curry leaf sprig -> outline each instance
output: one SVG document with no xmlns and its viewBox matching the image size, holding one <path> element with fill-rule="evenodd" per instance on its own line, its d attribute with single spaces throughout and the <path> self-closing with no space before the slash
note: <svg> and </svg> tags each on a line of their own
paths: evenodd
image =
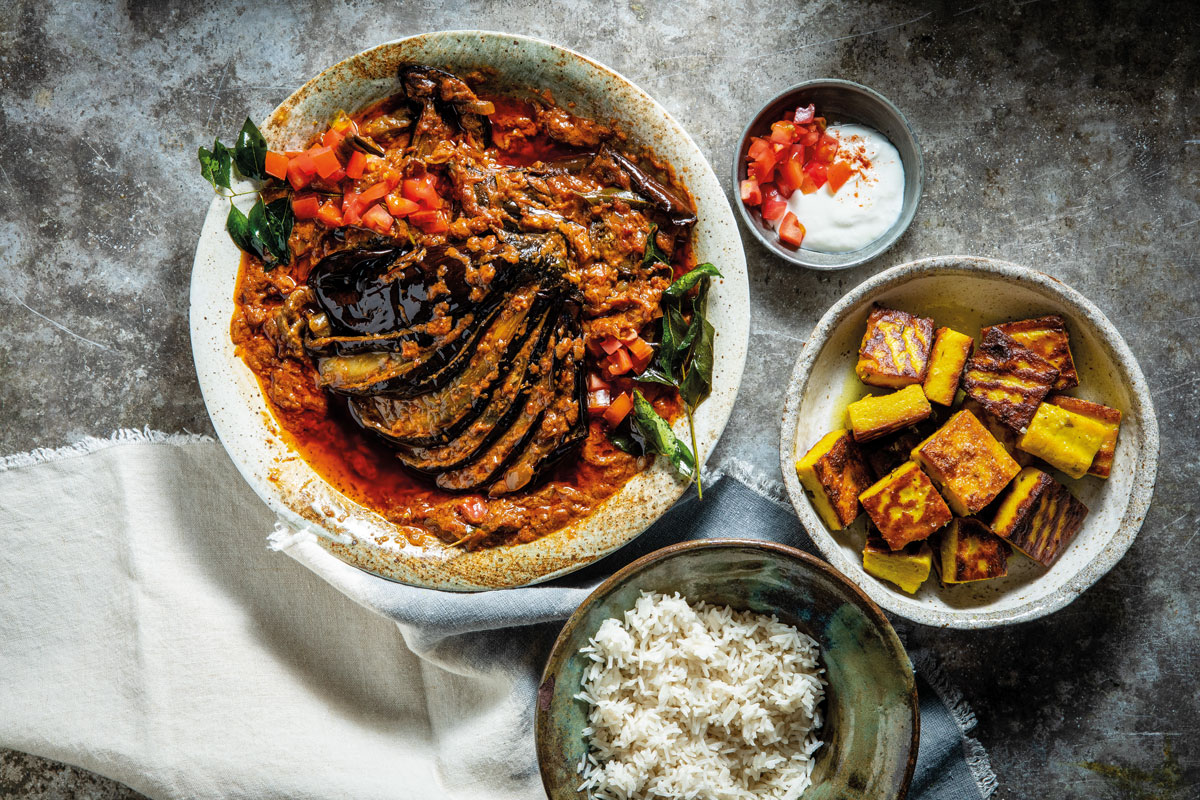
<svg viewBox="0 0 1200 800">
<path fill-rule="evenodd" d="M 662 294 L 663 315 L 660 320 L 659 342 L 653 361 L 637 379 L 641 383 L 654 383 L 676 388 L 683 403 L 689 426 L 691 447 L 680 440 L 641 392 L 635 391 L 629 434 L 613 436 L 614 443 L 627 452 L 641 453 L 650 452 L 665 455 L 681 475 L 696 481 L 698 496 L 702 497 L 702 485 L 696 456 L 698 452 L 694 419 L 695 408 L 710 395 L 712 385 L 714 328 L 706 318 L 707 296 L 710 279 L 722 275 L 712 263 L 702 263 L 677 279 Z M 644 263 L 667 262 L 666 255 L 656 247 L 652 233 L 648 238 Z"/>
<path fill-rule="evenodd" d="M 284 197 L 267 204 L 260 194 L 261 187 L 245 192 L 233 192 L 231 188 L 232 168 L 236 167 L 238 173 L 248 180 L 265 181 L 272 179 L 265 170 L 267 143 L 259 130 L 248 117 L 240 132 L 235 146 L 231 149 L 216 139 L 211 150 L 200 147 L 198 153 L 202 176 L 211 184 L 218 195 L 229 199 L 230 207 L 226 222 L 226 228 L 235 244 L 241 249 L 258 257 L 268 270 L 291 263 L 291 255 L 288 242 L 295 219 L 290 200 Z M 233 198 L 247 194 L 255 194 L 259 197 L 247 216 L 233 202 Z"/>
</svg>

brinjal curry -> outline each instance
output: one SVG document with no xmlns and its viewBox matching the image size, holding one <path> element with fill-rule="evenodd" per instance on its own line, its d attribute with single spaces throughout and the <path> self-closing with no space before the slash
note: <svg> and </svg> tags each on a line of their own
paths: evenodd
<svg viewBox="0 0 1200 800">
<path fill-rule="evenodd" d="M 586 516 L 664 450 L 629 448 L 630 433 L 640 441 L 633 405 L 668 422 L 686 411 L 672 380 L 663 380 L 655 355 L 662 352 L 664 291 L 692 267 L 691 240 L 696 215 L 690 196 L 666 165 L 626 149 L 620 131 L 557 106 L 547 92 L 488 93 L 486 75 L 458 76 L 423 65 L 400 68 L 402 91 L 352 116 L 340 113 L 305 151 L 276 153 L 243 132 L 237 151 L 216 144 L 228 186 L 229 153 L 242 174 L 267 180 L 249 220 L 233 209 L 228 230 L 244 249 L 231 332 L 238 354 L 256 375 L 283 432 L 315 470 L 345 494 L 402 527 L 412 542 L 426 535 L 467 549 L 531 541 Z M 669 309 L 678 334 L 702 308 Z M 708 330 L 708 369 L 711 375 L 711 325 Z"/>
</svg>

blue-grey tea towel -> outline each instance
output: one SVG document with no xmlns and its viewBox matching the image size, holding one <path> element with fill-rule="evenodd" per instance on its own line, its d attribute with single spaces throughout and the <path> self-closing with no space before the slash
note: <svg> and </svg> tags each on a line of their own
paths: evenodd
<svg viewBox="0 0 1200 800">
<path fill-rule="evenodd" d="M 122 431 L 112 437 L 0 459 L 0 745 L 62 761 L 114 778 L 153 798 L 507 798 L 533 800 L 543 796 L 535 760 L 531 721 L 539 670 L 561 622 L 604 575 L 647 552 L 681 539 L 721 536 L 774 539 L 810 550 L 812 546 L 786 504 L 750 476 L 725 474 L 706 489 L 704 502 L 684 498 L 662 521 L 618 553 L 564 579 L 527 589 L 467 595 L 416 589 L 369 576 L 329 556 L 309 534 L 276 527 L 270 545 L 292 559 L 262 546 L 276 520 L 239 477 L 220 445 L 204 437 Z M 911 797 L 917 800 L 977 800 L 996 788 L 984 751 L 968 734 L 974 718 L 942 678 L 917 657 L 923 732 Z"/>
</svg>

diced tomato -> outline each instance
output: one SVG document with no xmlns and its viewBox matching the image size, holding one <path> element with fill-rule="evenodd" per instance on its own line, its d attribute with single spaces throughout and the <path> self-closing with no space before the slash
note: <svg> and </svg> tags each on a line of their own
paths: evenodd
<svg viewBox="0 0 1200 800">
<path fill-rule="evenodd" d="M 290 160 L 295 158 L 302 154 L 305 151 L 284 151 L 284 155 Z"/>
<path fill-rule="evenodd" d="M 310 156 L 315 166 L 317 174 L 323 179 L 327 179 L 338 170 L 341 169 L 341 164 L 333 150 L 325 146 L 309 150 Z"/>
<path fill-rule="evenodd" d="M 420 204 L 423 209 L 430 210 L 440 208 L 442 204 L 441 198 L 436 191 L 435 180 L 434 176 L 428 174 L 422 178 L 416 179 L 405 179 L 402 184 L 402 193 L 404 197 Z"/>
<path fill-rule="evenodd" d="M 633 401 L 628 393 L 622 393 L 612 400 L 603 416 L 605 421 L 612 427 L 617 427 L 624 419 L 633 408 Z"/>
<path fill-rule="evenodd" d="M 606 369 L 609 374 L 614 377 L 628 373 L 633 367 L 633 363 L 628 350 L 623 347 L 609 356 Z"/>
<path fill-rule="evenodd" d="M 599 375 L 593 372 L 589 372 L 587 376 L 587 387 L 589 391 L 606 390 L 611 388 L 610 384 Z"/>
<path fill-rule="evenodd" d="M 287 173 L 289 160 L 286 155 L 273 151 L 267 151 L 265 159 L 265 164 L 264 168 L 267 174 L 284 181 L 287 177 Z"/>
<path fill-rule="evenodd" d="M 769 141 L 760 137 L 752 137 L 750 146 L 748 150 L 748 156 L 749 160 L 759 160 L 763 155 L 774 152 Z"/>
<path fill-rule="evenodd" d="M 787 157 L 788 159 L 797 161 L 802 165 L 806 162 L 806 148 L 801 144 L 797 143 L 790 146 Z"/>
<path fill-rule="evenodd" d="M 487 519 L 488 507 L 481 497 L 473 496 L 465 499 L 458 505 L 458 509 L 464 521 L 472 525 L 478 525 L 482 523 Z"/>
<path fill-rule="evenodd" d="M 806 170 L 800 190 L 804 194 L 811 194 L 817 191 L 821 187 Z"/>
<path fill-rule="evenodd" d="M 320 207 L 317 215 L 317 219 L 324 224 L 330 227 L 339 227 L 343 225 L 343 217 L 342 212 L 335 201 L 328 201 Z"/>
<path fill-rule="evenodd" d="M 815 106 L 811 103 L 804 107 L 797 108 L 793 117 L 794 122 L 798 124 L 808 123 L 813 120 L 815 113 Z"/>
<path fill-rule="evenodd" d="M 813 128 L 809 127 L 808 131 L 799 139 L 799 143 L 806 147 L 813 147 L 818 143 L 821 137 L 821 133 Z"/>
<path fill-rule="evenodd" d="M 300 190 L 308 185 L 316 173 L 316 167 L 308 153 L 301 153 L 288 161 L 287 178 L 294 190 Z"/>
<path fill-rule="evenodd" d="M 797 248 L 801 246 L 803 240 L 805 235 L 805 230 L 803 226 L 791 212 L 787 212 L 784 216 L 778 230 L 780 241 Z"/>
<path fill-rule="evenodd" d="M 292 203 L 293 212 L 296 218 L 303 220 L 316 218 L 318 214 L 320 206 L 320 202 L 315 194 L 298 194 L 293 196 Z"/>
<path fill-rule="evenodd" d="M 610 336 L 599 340 L 599 347 L 607 354 L 611 356 L 622 348 L 622 343 L 615 337 Z"/>
<path fill-rule="evenodd" d="M 838 149 L 839 143 L 836 137 L 823 133 L 818 142 L 812 155 L 813 160 L 827 164 L 833 161 Z"/>
<path fill-rule="evenodd" d="M 795 140 L 796 128 L 791 121 L 781 120 L 772 124 L 770 138 L 773 142 L 785 144 L 790 144 Z"/>
<path fill-rule="evenodd" d="M 787 210 L 787 203 L 780 194 L 776 185 L 772 184 L 764 184 L 761 188 L 763 195 L 763 201 L 761 211 L 764 221 L 773 222 L 781 218 Z"/>
<path fill-rule="evenodd" d="M 748 176 L 754 179 L 760 184 L 772 181 L 776 163 L 775 153 L 771 153 L 758 160 L 751 162 L 748 168 Z"/>
<path fill-rule="evenodd" d="M 324 134 L 322 138 L 322 144 L 332 150 L 337 150 L 346 137 L 340 132 L 330 127 Z"/>
<path fill-rule="evenodd" d="M 409 215 L 408 220 L 410 221 L 427 234 L 434 235 L 444 233 L 448 230 L 449 222 L 445 214 L 441 212 L 432 210 L 426 210 L 413 213 Z"/>
<path fill-rule="evenodd" d="M 803 182 L 804 172 L 801 161 L 793 159 L 789 159 L 780 167 L 778 184 L 781 192 L 786 196 L 790 196 L 793 191 L 799 190 Z"/>
<path fill-rule="evenodd" d="M 841 188 L 853 173 L 853 168 L 846 161 L 837 161 L 827 167 L 827 178 L 831 191 L 835 193 Z"/>
<path fill-rule="evenodd" d="M 365 154 L 355 149 L 352 153 L 346 164 L 345 170 L 347 177 L 357 180 L 362 176 L 366 163 L 366 159 Z"/>
<path fill-rule="evenodd" d="M 651 345 L 639 337 L 635 337 L 627 346 L 631 354 L 635 360 L 647 361 L 653 357 L 654 351 Z"/>
<path fill-rule="evenodd" d="M 599 389 L 588 392 L 588 409 L 591 414 L 597 416 L 603 415 L 611 403 L 611 396 L 608 389 Z"/>
<path fill-rule="evenodd" d="M 827 181 L 827 165 L 818 161 L 809 161 L 804 167 L 804 171 L 814 180 L 818 189 Z"/>
<path fill-rule="evenodd" d="M 364 225 L 380 233 L 386 233 L 390 230 L 393 223 L 393 219 L 384 208 L 381 204 L 374 204 L 362 216 L 362 221 Z"/>
<path fill-rule="evenodd" d="M 373 185 L 361 193 L 359 197 L 360 208 L 364 208 L 382 199 L 387 195 L 389 190 L 385 182 L 381 182 Z"/>
<path fill-rule="evenodd" d="M 745 180 L 741 181 L 740 188 L 741 198 L 744 203 L 749 206 L 759 206 L 762 201 L 762 195 L 758 181 L 754 178 L 748 178 Z"/>
<path fill-rule="evenodd" d="M 356 225 L 360 220 L 360 205 L 358 201 L 358 193 L 348 188 L 347 188 L 344 195 L 342 205 L 342 211 L 344 223 L 348 225 Z"/>
<path fill-rule="evenodd" d="M 420 210 L 419 204 L 393 193 L 386 196 L 386 204 L 389 212 L 395 217 L 404 217 Z"/>
</svg>

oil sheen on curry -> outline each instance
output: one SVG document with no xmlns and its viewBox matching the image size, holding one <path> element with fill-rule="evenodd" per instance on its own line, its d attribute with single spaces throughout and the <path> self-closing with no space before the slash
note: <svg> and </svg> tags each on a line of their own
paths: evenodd
<svg viewBox="0 0 1200 800">
<path fill-rule="evenodd" d="M 665 165 L 623 149 L 620 131 L 556 106 L 547 93 L 486 94 L 484 75 L 457 76 L 421 65 L 400 68 L 401 92 L 350 117 L 340 113 L 307 151 L 267 155 L 291 185 L 295 223 L 290 236 L 291 264 L 269 270 L 253 255 L 243 256 L 231 333 L 239 355 L 253 370 L 285 435 L 316 471 L 346 495 L 402 527 L 412 541 L 426 535 L 468 549 L 535 540 L 585 516 L 650 463 L 614 447 L 608 432 L 628 410 L 613 408 L 645 366 L 667 286 L 690 266 L 693 202 Z M 639 383 L 638 388 L 667 421 L 682 413 L 675 389 Z M 267 201 L 285 196 L 283 181 L 264 191 Z M 647 258 L 656 246 L 667 260 Z"/>
</svg>

